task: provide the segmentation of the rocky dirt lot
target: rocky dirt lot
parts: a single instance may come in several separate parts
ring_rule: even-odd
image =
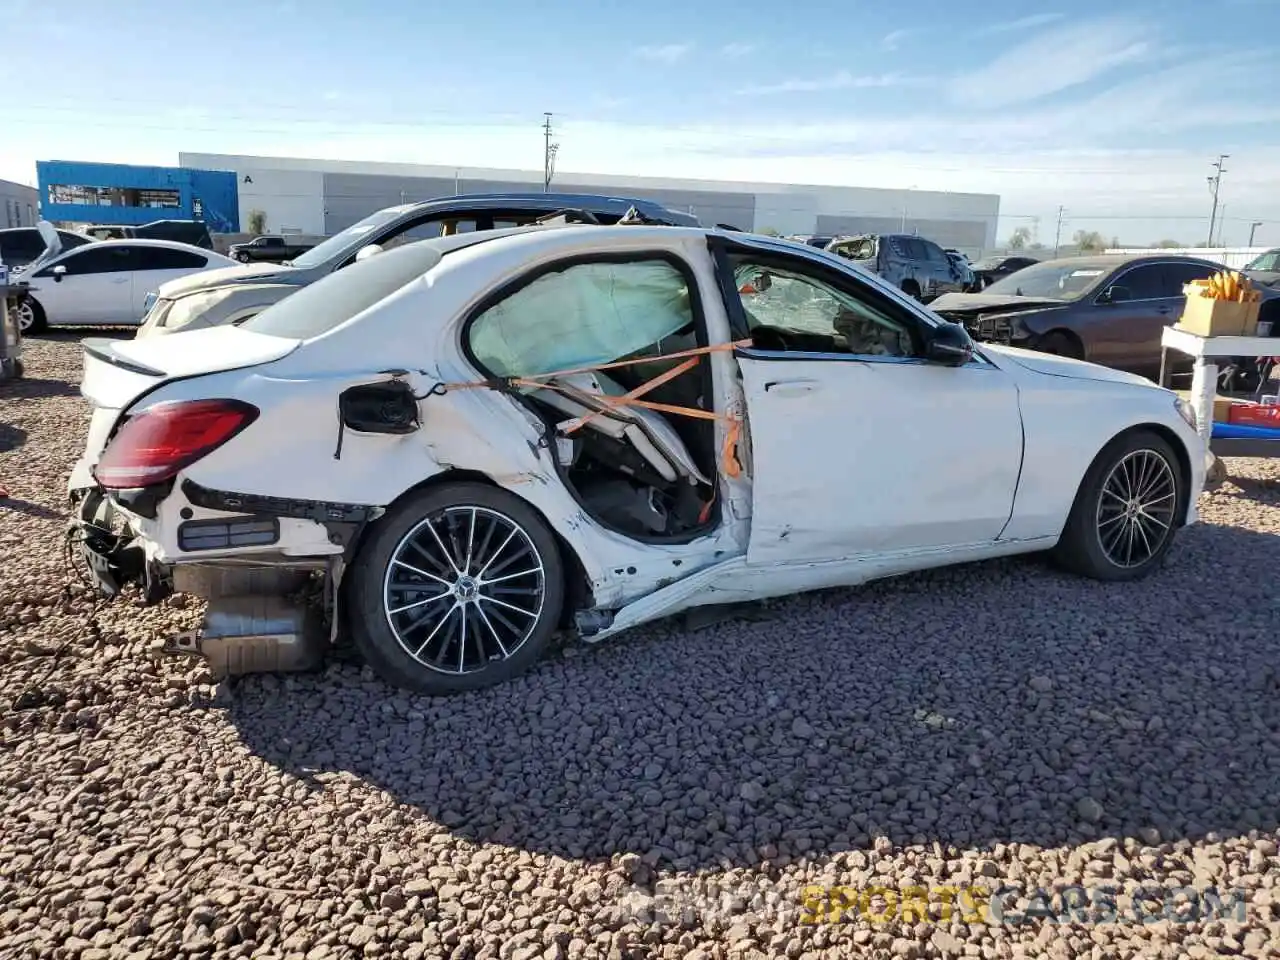
[[[257,677],[215,688],[198,663],[156,653],[164,639],[199,622],[198,605],[180,596],[149,610],[126,598],[98,608],[70,581],[63,557],[63,484],[82,443],[87,409],[77,390],[81,351],[73,336],[29,340],[27,381],[0,389],[0,621],[0,956],[37,958],[194,957],[714,958],[749,957],[1131,957],[1280,956],[1280,643],[1280,465],[1232,461],[1233,479],[1201,501],[1206,524],[1185,532],[1165,571],[1142,584],[1106,586],[1069,578],[1034,560],[993,563],[785,601],[758,617],[702,626],[658,625],[598,650],[570,647],[522,679],[493,690],[441,701],[398,694],[356,665],[334,663],[317,675]],[[1075,886],[1066,917],[1060,892],[1035,911],[1032,892]],[[911,886],[930,904],[925,918],[901,908]],[[969,889],[947,916],[948,887]],[[810,886],[852,889],[819,897]],[[1109,885],[1119,917],[1107,922]]]

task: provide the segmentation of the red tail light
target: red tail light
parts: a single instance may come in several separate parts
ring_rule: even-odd
[[[107,447],[93,472],[98,484],[107,489],[125,489],[145,487],[169,480],[180,471],[225,443],[255,420],[259,412],[255,407],[237,400],[216,399],[162,403],[148,409],[129,419]]]

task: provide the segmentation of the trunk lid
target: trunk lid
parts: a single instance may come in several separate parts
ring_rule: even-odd
[[[144,394],[170,381],[270,363],[289,355],[302,341],[256,333],[235,327],[217,327],[168,336],[134,340],[84,339],[84,372],[80,391],[93,407],[84,453],[71,473],[70,491],[95,485],[89,470],[96,462],[121,414]]]

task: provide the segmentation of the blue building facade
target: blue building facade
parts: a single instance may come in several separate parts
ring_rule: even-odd
[[[212,232],[231,233],[240,231],[237,181],[234,172],[172,167],[158,167],[62,161],[38,161],[36,165],[41,217],[52,222],[92,223],[136,226],[160,219],[188,219],[204,221]]]

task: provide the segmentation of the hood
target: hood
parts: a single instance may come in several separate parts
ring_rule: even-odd
[[[1161,389],[1150,380],[1139,375],[1098,365],[1093,363],[1004,345],[982,344],[981,349],[995,360],[999,366],[1008,369],[1011,364],[1038,374],[1081,380],[1130,384]]]
[[[239,265],[204,271],[169,281],[161,286],[158,292],[161,298],[171,299],[204,289],[227,284],[258,283],[264,282],[291,285],[302,285],[301,271],[278,264],[267,263],[256,265]]]
[[[1241,272],[1253,282],[1267,286],[1274,286],[1280,283],[1280,271],[1270,271],[1249,270]]]
[[[929,306],[934,312],[970,316],[982,313],[1004,313],[1028,310],[1054,308],[1067,306],[1069,301],[1057,300],[1050,298],[1036,298],[1004,294],[970,293],[947,293],[933,300]]]
[[[45,220],[39,220],[36,225],[36,229],[45,245],[44,250],[31,261],[19,268],[20,272],[33,274],[40,266],[59,255],[62,251],[62,243],[57,231],[52,224]]]

